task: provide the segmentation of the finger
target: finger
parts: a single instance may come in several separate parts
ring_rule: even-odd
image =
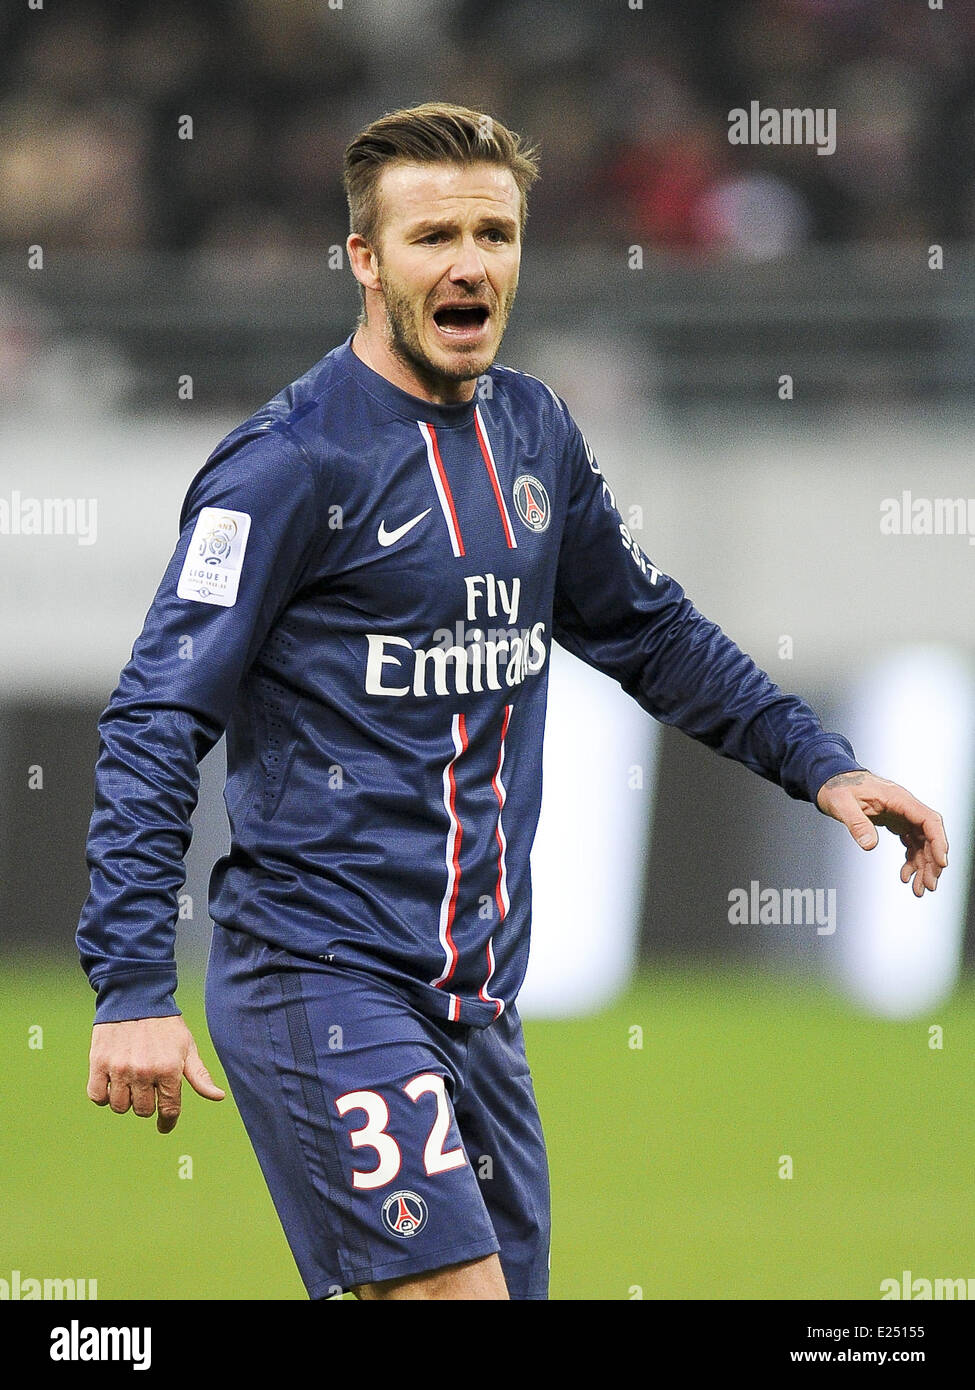
[[[923,848],[913,848],[909,847],[907,852],[906,861],[901,874],[903,881],[911,883],[912,890],[917,897],[923,896],[926,887],[933,891],[936,881],[936,877],[933,873],[933,865],[928,861]]]
[[[876,847],[879,841],[879,836],[875,827],[855,802],[851,809],[843,815],[842,820],[849,830],[851,835],[861,848],[869,851]]]
[[[188,1052],[184,1066],[184,1073],[191,1086],[199,1095],[212,1100],[222,1100],[225,1096],[225,1092],[214,1083],[195,1046]]]
[[[113,1112],[120,1114],[127,1112],[131,1104],[131,1094],[129,1085],[121,1080],[115,1079],[109,1082],[109,1103]]]
[[[948,861],[948,843],[941,816],[925,807],[926,814],[922,820],[920,827],[930,848],[935,863],[941,868],[947,867]]]
[[[159,1133],[167,1133],[172,1131],[178,1121],[181,1110],[181,1076],[168,1076],[157,1081],[158,1108],[157,1121],[157,1129]]]
[[[867,798],[867,806],[874,802],[871,817],[874,823],[888,828],[899,834],[906,846],[909,837],[913,847],[922,848],[929,845],[933,863],[941,870],[948,865],[948,842],[941,815],[902,788],[893,784],[886,784],[883,797]]]
[[[156,1105],[155,1088],[150,1084],[141,1082],[131,1085],[132,1109],[136,1115],[142,1118],[149,1118],[155,1113]]]
[[[912,862],[912,867],[914,871],[912,889],[916,897],[922,897],[926,889],[933,892],[936,885],[937,877],[933,866],[924,850],[920,849],[914,856]]]
[[[904,817],[911,822],[909,829],[902,838],[905,844],[925,853],[925,857],[940,871],[948,865],[948,844],[941,816],[921,803],[914,803],[904,808]]]
[[[910,868],[912,872],[922,868],[924,864],[924,848],[923,843],[919,843],[912,835],[905,833],[900,838],[905,850],[905,862]]]
[[[865,850],[872,850],[879,842],[878,832],[857,798],[851,790],[838,791],[827,802],[824,808],[828,814],[846,826],[854,840]]]
[[[101,1063],[91,1062],[86,1094],[91,1101],[97,1105],[104,1106],[109,1103],[109,1077],[107,1069]]]
[[[922,844],[916,856],[916,861],[919,866],[924,886],[929,891],[935,891],[943,868],[942,864],[937,861],[935,852],[930,842]]]
[[[929,891],[936,891],[942,868],[940,864],[933,862],[929,851],[925,856],[925,884]]]
[[[946,851],[941,852],[933,841],[927,837],[921,828],[914,827],[903,831],[899,837],[905,849],[905,863],[901,866],[900,875],[902,882],[907,883],[914,877],[913,890],[917,896],[922,896],[924,891],[936,891],[938,881],[945,866]]]

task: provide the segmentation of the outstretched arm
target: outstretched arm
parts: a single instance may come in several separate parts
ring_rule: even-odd
[[[553,610],[553,637],[569,651],[616,681],[649,714],[782,787],[789,796],[813,803],[818,789],[839,773],[862,770],[847,739],[825,730],[815,712],[800,697],[783,692],[753,660],[689,601],[680,585],[650,561],[623,522],[612,493],[577,426],[567,420],[566,469],[572,479],[562,537]]]
[[[913,892],[920,898],[926,890],[934,892],[939,876],[948,863],[948,844],[941,816],[900,785],[862,770],[841,773],[828,779],[820,789],[816,799],[819,809],[847,826],[856,842],[866,851],[875,848],[880,839],[874,826],[885,827],[900,838],[906,852],[900,875],[905,884],[913,878]]]
[[[554,637],[577,656],[617,680],[648,712],[781,786],[790,796],[815,801],[820,810],[847,825],[856,842],[869,851],[879,842],[875,826],[884,826],[899,836],[907,851],[900,875],[918,897],[934,889],[947,861],[947,843],[941,817],[904,788],[859,766],[848,740],[825,731],[811,708],[798,697],[785,694],[715,625],[698,613],[675,581],[652,565],[623,523],[612,494],[587,443],[565,410],[567,465],[574,479],[563,534],[554,608]]]

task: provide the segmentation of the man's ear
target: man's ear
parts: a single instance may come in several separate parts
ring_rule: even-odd
[[[381,288],[378,270],[378,257],[375,251],[360,234],[353,233],[347,238],[346,248],[350,266],[355,277],[365,289],[376,290]]]

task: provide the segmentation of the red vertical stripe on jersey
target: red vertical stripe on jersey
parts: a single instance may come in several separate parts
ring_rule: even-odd
[[[493,455],[481,418],[479,407],[475,407],[474,420],[477,438],[491,482],[504,530],[508,548],[516,548],[517,544],[501,490]]]

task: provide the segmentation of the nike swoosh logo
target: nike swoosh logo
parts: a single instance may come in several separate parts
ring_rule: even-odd
[[[384,519],[381,523],[378,530],[377,537],[379,544],[384,547],[392,545],[401,539],[433,509],[428,507],[424,512],[416,516],[391,532],[386,530]]]

